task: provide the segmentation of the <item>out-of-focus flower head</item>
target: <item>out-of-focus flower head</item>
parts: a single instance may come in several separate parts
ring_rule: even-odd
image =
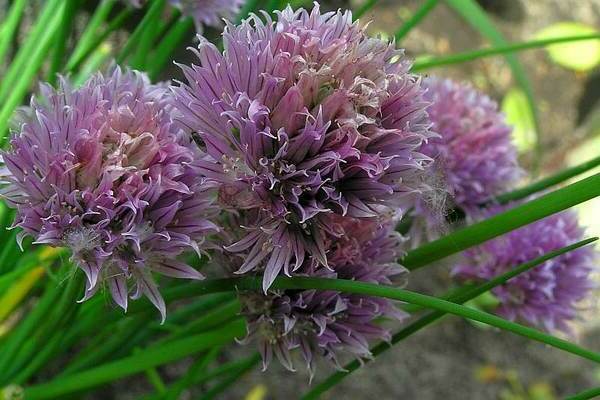
[[[222,27],[223,23],[223,19],[231,20],[240,10],[241,6],[245,3],[245,0],[169,0],[172,5],[180,9],[183,15],[192,17],[196,25],[198,32],[202,32],[202,26]]]
[[[549,331],[556,329],[569,332],[568,322],[576,317],[578,302],[585,298],[594,285],[590,275],[594,268],[597,255],[593,247],[587,246],[552,259],[510,280],[492,291],[499,301],[496,312],[511,320],[521,319]],[[453,268],[452,273],[461,280],[485,281],[500,275],[521,264],[532,260],[546,253],[572,244],[583,239],[584,230],[579,226],[576,212],[565,211],[526,226],[464,252],[464,261]],[[488,217],[504,209],[498,206],[482,213],[484,217]]]
[[[183,16],[190,17],[194,20],[198,32],[201,32],[203,26],[221,27],[223,24],[223,19],[231,19],[239,12],[241,7],[245,2],[245,0],[168,0],[171,5],[179,9]],[[136,8],[141,8],[146,2],[146,0],[126,0],[127,3]]]
[[[107,284],[116,303],[126,310],[129,297],[147,296],[165,317],[165,305],[152,276],[152,272],[180,278],[201,279],[201,273],[175,258],[188,249],[198,252],[206,234],[214,232],[216,228],[208,219],[214,210],[208,190],[195,165],[195,146],[173,125],[167,87],[151,85],[144,74],[114,68],[105,76],[98,74],[89,79],[81,88],[74,88],[64,79],[57,89],[42,84],[40,100],[32,100],[30,108],[23,115],[20,127],[12,139],[11,149],[3,153],[2,194],[17,211],[15,225],[23,229],[18,236],[20,241],[27,235],[33,236],[35,243],[69,247],[73,261],[87,276],[85,300],[94,294],[101,285]]]
[[[370,358],[369,339],[390,340],[390,333],[375,321],[382,316],[403,320],[404,316],[388,299],[328,291],[306,290],[275,290],[266,294],[255,292],[243,292],[240,296],[242,311],[248,322],[248,340],[257,341],[265,369],[274,354],[287,369],[294,370],[290,350],[300,347],[302,356],[310,372],[314,373],[315,357],[324,357],[339,367],[337,356],[341,353],[347,353],[362,358]],[[322,269],[315,271],[309,269],[300,272],[310,276],[345,279],[381,284],[391,284],[392,277],[407,271],[395,262],[401,253],[402,237],[393,230],[391,224],[382,225],[373,221],[333,217],[332,222],[341,236],[327,241],[327,249],[331,252],[330,261],[333,271]]]
[[[297,270],[308,260],[315,265],[328,266],[324,236],[330,229],[323,219],[332,214],[356,218],[370,218],[394,211],[404,212],[410,203],[408,199],[421,187],[423,172],[431,160],[416,150],[432,135],[419,78],[408,72],[410,64],[393,44],[369,37],[348,12],[321,13],[316,3],[312,11],[286,9],[278,13],[276,22],[265,16],[266,22],[254,15],[237,26],[227,25],[224,34],[224,52],[202,38],[197,53],[200,65],[182,66],[187,81],[174,88],[176,106],[182,114],[181,121],[193,134],[206,152],[202,163],[205,175],[220,185],[219,200],[221,206],[235,213],[242,214],[248,236],[227,248],[230,252],[245,253],[245,261],[237,273],[263,270],[265,291],[281,271],[288,275]]]
[[[424,86],[428,89],[424,97],[433,104],[427,110],[433,123],[433,130],[441,136],[433,138],[420,150],[435,159],[434,168],[445,183],[453,204],[467,211],[510,189],[522,174],[518,164],[516,148],[511,141],[511,128],[505,123],[504,116],[498,110],[497,103],[487,96],[479,92],[467,84],[457,83],[447,79],[429,77],[424,80]]]

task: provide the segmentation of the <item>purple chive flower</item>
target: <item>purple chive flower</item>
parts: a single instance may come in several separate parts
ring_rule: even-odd
[[[315,265],[327,266],[329,262],[325,250],[326,216],[333,214],[357,218],[377,217],[392,210],[406,211],[408,199],[421,186],[423,171],[431,159],[416,151],[431,134],[419,79],[408,72],[410,65],[393,44],[368,37],[358,23],[353,23],[350,12],[321,14],[317,3],[312,11],[286,9],[278,13],[276,23],[266,16],[266,23],[254,15],[237,26],[227,25],[224,34],[224,53],[202,38],[197,53],[201,65],[182,66],[187,82],[173,88],[181,119],[205,150],[205,159],[201,162],[205,176],[219,184],[219,202],[223,208],[242,215],[247,236],[226,249],[231,252],[245,254],[245,261],[237,272],[241,274],[257,269],[263,271],[265,291],[282,270],[288,275],[297,270],[308,260]]]
[[[17,211],[16,225],[24,230],[18,234],[20,242],[26,234],[32,236],[36,243],[68,247],[72,252],[72,260],[87,276],[85,300],[95,293],[102,284],[107,284],[116,303],[126,310],[129,294],[133,299],[145,294],[159,310],[164,320],[165,305],[152,276],[153,272],[179,278],[201,279],[202,274],[175,258],[188,248],[199,252],[205,235],[216,228],[207,218],[212,212],[210,197],[194,163],[194,148],[172,122],[167,88],[150,84],[146,76],[138,72],[122,71],[117,67],[106,76],[94,75],[80,89],[74,89],[64,79],[57,90],[42,84],[40,101],[32,100],[30,110],[25,114],[19,132],[11,139],[12,148],[3,155],[2,194]]]
[[[596,254],[594,248],[587,246],[552,259],[537,267],[510,280],[492,291],[500,302],[496,312],[502,316],[511,320],[520,319],[549,331],[557,329],[568,332],[569,328],[567,322],[575,318],[577,311],[577,303],[584,298],[594,286],[590,274],[594,268]],[[520,264],[530,261],[546,253],[574,243],[583,239],[584,230],[578,225],[576,212],[565,211],[526,226],[464,252],[464,261],[453,268],[452,274],[462,280],[472,280],[477,281],[488,280],[504,273]],[[484,216],[490,216],[501,210],[500,206],[484,212]]]
[[[387,299],[329,291],[305,290],[286,290],[282,291],[271,291],[267,294],[256,292],[244,292],[240,294],[243,315],[247,318],[248,339],[257,342],[265,370],[274,354],[286,369],[294,370],[290,349],[300,348],[303,360],[313,375],[315,356],[323,356],[339,368],[337,357],[342,351],[361,358],[370,357],[369,339],[390,340],[390,333],[374,321],[380,317],[389,317],[401,320],[406,316]],[[322,269],[315,271],[309,268],[300,272],[311,276],[346,279],[382,284],[391,284],[391,278],[407,270],[395,263],[401,252],[402,237],[393,231],[391,223],[380,226],[377,222],[340,217],[337,222],[333,221],[340,236],[328,241],[329,261],[333,271]]]
[[[420,150],[435,159],[434,168],[446,183],[447,189],[454,204],[464,209],[474,207],[509,189],[522,174],[518,165],[516,149],[511,141],[511,128],[505,123],[503,114],[499,112],[495,101],[466,84],[457,83],[450,80],[428,77],[423,82],[427,90],[425,98],[433,104],[427,110],[433,123],[433,130],[441,136],[431,140]]]

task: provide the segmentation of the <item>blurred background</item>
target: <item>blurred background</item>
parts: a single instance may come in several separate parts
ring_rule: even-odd
[[[516,336],[479,326],[457,318],[447,317],[432,327],[417,334],[362,368],[325,395],[325,399],[446,399],[554,400],[600,383],[600,367]],[[534,100],[536,110],[531,108],[523,82],[516,79],[510,64],[501,55],[449,66],[428,69],[420,72],[469,82],[495,99],[515,127],[514,138],[520,150],[522,164],[538,176],[544,176],[597,156],[600,143],[600,41],[596,40],[525,51],[516,55],[522,66]],[[585,34],[600,29],[600,0],[477,0],[488,16],[509,43],[549,37]],[[457,10],[440,1],[432,12],[399,43],[410,57],[422,62],[429,58],[464,52],[490,45],[490,41],[463,18]],[[255,371],[246,375],[222,399],[296,399],[308,383],[309,377],[301,368],[296,374],[286,372],[274,361],[267,372]],[[424,3],[417,0],[381,0],[360,19],[370,21],[369,32],[390,38]],[[582,305],[584,318],[576,323],[572,339],[591,349],[600,349],[600,311],[597,302]],[[441,264],[412,274],[408,288],[430,294],[440,294],[450,284],[447,265]],[[140,377],[97,390],[94,399],[131,399],[148,390],[148,383]],[[600,235],[600,198],[578,206],[582,224],[588,227],[588,236]],[[135,27],[135,19],[121,32],[102,45],[99,63],[105,62],[127,37],[127,31]],[[347,8],[360,9],[364,1],[320,1],[323,9]],[[22,24],[27,24],[37,12],[44,0],[32,0]],[[185,362],[165,368],[165,377],[178,375],[190,365]],[[175,59],[184,63],[193,59],[185,49],[195,41],[191,38],[177,53]],[[252,351],[251,347],[234,349],[223,357],[234,359]],[[332,373],[330,365],[318,365],[315,382]],[[179,70],[173,66],[162,77],[178,77]],[[537,112],[539,147],[536,152],[535,114]],[[0,0],[0,13],[11,1]],[[205,34],[214,37],[219,33],[209,29]],[[93,10],[98,1],[89,1],[89,9]],[[22,38],[18,38],[12,46],[13,53]],[[0,80],[6,67],[0,64]],[[194,392],[186,394],[186,398],[194,399]],[[75,29],[84,30],[83,21]]]

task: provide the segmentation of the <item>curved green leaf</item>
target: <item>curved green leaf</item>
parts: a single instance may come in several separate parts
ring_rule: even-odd
[[[15,35],[17,30],[26,5],[27,5],[27,0],[15,0],[12,4],[5,20],[1,21],[0,30],[0,63],[4,63],[4,57]]]
[[[331,290],[392,299],[451,314],[476,321],[508,331],[594,361],[600,363],[600,354],[582,348],[569,342],[544,333],[536,329],[514,323],[482,311],[473,309],[442,299],[394,287],[350,280],[304,277],[278,277],[272,285],[272,289],[304,289]],[[226,291],[240,291],[247,290],[258,291],[262,290],[262,277],[240,277],[234,278],[216,279],[201,281],[188,286],[178,292],[176,297],[171,293],[172,298],[185,298],[193,296]]]
[[[367,12],[377,4],[378,0],[366,0],[363,5],[353,12],[353,19],[355,20],[359,18]]]
[[[448,235],[408,252],[406,256],[399,262],[407,268],[413,270],[449,256],[513,230],[596,197],[600,195],[600,173],[599,173],[515,207],[485,220],[458,230]]]
[[[568,397],[564,400],[586,400],[596,398],[600,395],[600,387],[598,387],[581,392],[573,396]]]
[[[501,204],[505,204],[514,201],[523,199],[533,194],[540,192],[590,170],[600,165],[600,157],[595,158],[572,167],[564,169],[553,175],[542,179],[529,185],[523,187],[496,197],[495,201]]]
[[[436,57],[431,55],[422,55],[417,57],[412,68],[413,71],[420,71],[443,66],[473,61],[480,58],[505,54],[520,51],[541,48],[553,44],[583,41],[591,39],[600,39],[600,34],[588,34],[586,35],[581,35],[556,38],[542,39],[523,42],[512,43],[505,45],[479,49],[468,51],[463,53],[459,53]]]
[[[439,2],[439,0],[426,0],[421,6],[400,28],[394,35],[397,42],[399,42],[416,26],[425,18],[430,11],[432,11]]]

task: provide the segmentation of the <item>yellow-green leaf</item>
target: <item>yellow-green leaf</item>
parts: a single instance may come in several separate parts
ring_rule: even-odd
[[[556,63],[564,67],[578,71],[586,71],[600,65],[600,39],[591,39],[574,42],[558,44],[548,46],[547,50],[551,59]],[[581,23],[573,22],[562,22],[547,27],[543,29],[536,34],[536,38],[543,39],[555,38],[569,36],[599,33],[596,29],[590,26]]]
[[[44,273],[44,267],[36,267],[26,274],[6,291],[0,299],[0,321],[3,321],[25,297],[38,280],[41,278]]]
[[[506,122],[514,128],[512,134],[513,140],[519,152],[525,152],[530,150],[535,146],[536,138],[534,120],[533,114],[526,95],[521,89],[513,88],[508,91],[503,100],[501,107],[506,116]]]

